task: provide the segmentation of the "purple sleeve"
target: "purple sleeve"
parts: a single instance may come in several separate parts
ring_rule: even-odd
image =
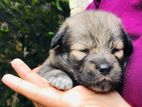
[[[142,107],[142,0],[94,0],[87,8],[87,10],[95,10],[97,9],[105,11],[110,12],[118,16],[122,21],[124,28],[132,39],[133,44],[134,48],[134,51],[132,55],[129,60],[129,62],[127,68],[125,72],[124,79],[124,85],[123,89],[121,93],[122,95],[128,103],[129,103],[134,107]],[[100,1],[99,3],[95,1]]]
[[[98,2],[95,0],[93,2],[92,0],[92,4],[91,2],[87,7],[86,10],[96,10],[99,6],[99,2]]]

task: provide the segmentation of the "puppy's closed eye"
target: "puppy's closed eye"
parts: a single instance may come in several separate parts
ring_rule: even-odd
[[[78,51],[88,54],[86,53],[89,53],[89,49],[82,49]]]
[[[81,49],[83,50],[73,50],[71,51],[71,55],[73,58],[74,59],[80,61],[86,56],[89,51],[90,50],[84,49],[85,50]]]
[[[122,42],[115,42],[117,43],[113,46],[115,46],[111,51],[111,53],[115,55],[117,58],[121,59],[123,56],[124,52],[123,47],[124,49],[124,46]]]
[[[115,52],[115,54],[114,54],[117,58],[121,59],[123,57],[124,51],[122,50],[118,50],[120,51]]]
[[[113,48],[111,52],[113,54],[117,53],[117,52],[121,51],[121,49]]]
[[[89,53],[89,49],[87,48],[85,47],[87,46],[85,46],[80,43],[76,43],[72,45],[71,48],[71,53],[70,54],[72,58],[78,61],[80,61]]]

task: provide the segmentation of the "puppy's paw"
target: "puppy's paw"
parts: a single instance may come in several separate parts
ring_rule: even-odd
[[[51,85],[59,89],[63,90],[67,90],[73,87],[73,82],[71,78],[64,72],[60,70],[59,70],[55,69],[57,70],[53,70],[51,71],[46,73],[44,77],[46,78]]]

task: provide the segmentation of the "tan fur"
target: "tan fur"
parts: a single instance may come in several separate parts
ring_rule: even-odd
[[[49,60],[51,64],[55,64],[56,62],[56,56],[55,49],[51,49],[49,53]]]
[[[111,14],[106,13],[101,11],[102,12],[98,11],[94,12],[85,12],[78,14],[80,15],[75,15],[70,18],[69,17],[61,27],[59,32],[60,32],[66,27],[64,26],[69,26],[69,32],[72,37],[68,40],[70,43],[72,52],[71,54],[78,60],[84,59],[82,58],[85,57],[85,53],[80,52],[79,50],[88,49],[93,53],[99,53],[103,49],[107,51],[107,47],[109,49],[115,48],[119,49],[123,47],[118,44],[124,45],[123,44],[119,36],[121,31],[120,31],[122,26],[120,20],[115,16]],[[109,42],[110,36],[113,36],[113,34],[116,39],[118,38],[118,39],[114,44],[111,40],[111,43],[107,44],[108,40]],[[123,56],[122,52],[119,52],[116,54],[114,54],[120,58]]]

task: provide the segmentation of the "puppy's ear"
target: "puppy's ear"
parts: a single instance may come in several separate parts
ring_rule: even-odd
[[[132,54],[133,50],[133,46],[130,36],[128,36],[128,34],[124,31],[123,30],[123,35],[124,49],[124,54],[127,58],[128,57]]]
[[[52,39],[51,44],[51,49],[52,49],[59,45],[59,46],[62,45],[64,37],[67,36],[67,31],[68,27],[67,26],[63,26],[58,32]]]

